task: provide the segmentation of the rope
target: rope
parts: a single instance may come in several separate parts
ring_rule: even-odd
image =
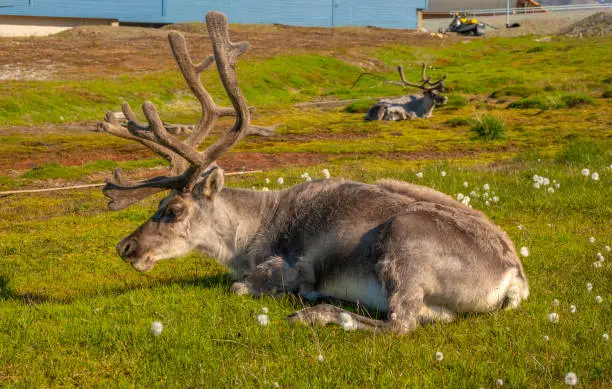
[[[106,185],[106,183],[97,183],[93,184],[87,184],[81,185],[60,187],[40,189],[19,190],[7,191],[0,191],[0,196],[6,196],[15,194],[19,194],[36,193],[57,191],[66,190],[81,189],[85,188],[100,187]],[[226,176],[247,174],[264,172],[261,170],[252,170],[254,171],[236,172],[225,173]]]

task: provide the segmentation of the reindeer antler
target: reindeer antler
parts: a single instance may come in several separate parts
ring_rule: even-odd
[[[148,125],[139,123],[128,104],[124,103],[122,107],[123,114],[128,120],[127,128],[123,127],[111,113],[107,114],[103,126],[104,130],[110,133],[127,139],[136,140],[170,162],[170,175],[157,177],[145,181],[129,182],[123,180],[120,170],[116,170],[113,179],[109,179],[103,190],[104,194],[111,199],[109,207],[114,210],[122,209],[155,193],[169,189],[173,189],[191,192],[203,172],[221,156],[248,133],[250,125],[250,113],[244,97],[239,87],[236,72],[237,58],[249,49],[248,42],[232,43],[229,38],[227,17],[221,13],[209,12],[205,18],[214,53],[195,65],[188,52],[184,37],[178,32],[169,32],[169,38],[171,49],[179,67],[189,87],[201,104],[202,114],[192,133],[184,142],[169,132],[164,125],[154,104],[147,101],[142,106]],[[232,103],[233,108],[218,107],[202,84],[200,78],[201,73],[214,63],[216,63],[219,75],[225,90]],[[232,128],[202,153],[197,150],[213,127],[217,119],[222,116],[235,116],[236,120]]]
[[[402,86],[410,86],[415,87],[421,89],[425,91],[430,90],[437,89],[444,90],[444,81],[447,76],[446,74],[441,78],[437,81],[433,83],[431,81],[431,76],[426,77],[426,65],[424,62],[422,65],[421,79],[421,83],[413,83],[406,80],[402,66],[399,65],[397,69],[400,77],[401,83],[397,83]]]

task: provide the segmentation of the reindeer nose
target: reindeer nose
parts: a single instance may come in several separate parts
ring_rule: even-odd
[[[124,259],[128,258],[134,255],[138,250],[138,242],[131,238],[127,238],[118,243],[116,247],[117,253]]]

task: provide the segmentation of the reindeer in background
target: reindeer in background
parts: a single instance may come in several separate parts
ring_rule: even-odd
[[[401,333],[415,329],[418,324],[434,320],[453,321],[461,312],[483,312],[516,307],[530,293],[523,270],[510,238],[481,213],[463,205],[446,195],[425,187],[391,180],[370,184],[338,179],[309,181],[281,191],[257,191],[224,187],[224,171],[214,162],[250,132],[250,111],[235,76],[237,59],[250,47],[246,42],[232,43],[229,38],[227,19],[222,13],[210,12],[205,18],[214,53],[199,63],[193,63],[182,34],[170,31],[169,39],[173,54],[186,81],[202,107],[202,115],[189,136],[184,141],[166,129],[154,105],[146,101],[142,108],[149,124],[139,123],[127,103],[123,105],[123,113],[129,120],[125,127],[109,114],[102,128],[115,135],[138,141],[171,162],[169,175],[136,182],[125,181],[118,170],[103,189],[112,210],[122,209],[146,197],[165,190],[171,191],[160,203],[153,216],[115,246],[118,254],[137,271],[148,271],[160,260],[177,257],[196,249],[214,257],[232,271],[234,293],[256,296],[281,292],[298,293],[309,301],[322,297],[357,302],[372,309],[387,312],[388,320],[374,320],[325,303],[307,307],[289,317],[290,321],[311,324],[337,323],[348,329],[369,329],[386,328]],[[214,63],[217,68],[224,88],[234,108],[217,107],[201,83],[200,74]],[[203,152],[198,150],[219,116],[236,116],[233,126]]]
[[[437,81],[431,83],[431,76],[426,77],[426,64],[422,64],[421,83],[414,83],[406,80],[402,66],[398,66],[398,71],[401,81],[386,81],[384,83],[398,85],[404,87],[413,87],[421,89],[424,93],[421,95],[408,95],[397,98],[379,100],[365,115],[365,120],[388,120],[393,121],[420,118],[430,118],[435,107],[445,105],[448,98],[440,94],[445,91],[444,86],[444,82],[446,75]]]

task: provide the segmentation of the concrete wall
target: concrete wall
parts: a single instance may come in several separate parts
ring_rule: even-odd
[[[62,18],[48,17],[38,17],[20,16],[0,15],[0,36],[4,37],[11,36],[43,36],[53,34],[76,26],[89,25],[109,25],[113,23],[113,20],[103,19]]]

